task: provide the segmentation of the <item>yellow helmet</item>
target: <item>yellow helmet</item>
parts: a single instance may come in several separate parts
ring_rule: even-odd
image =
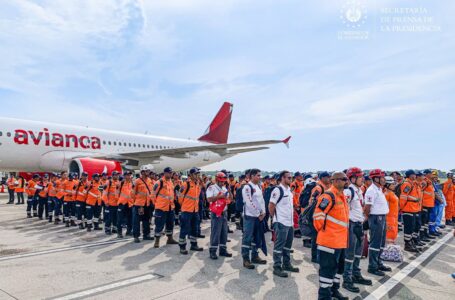
[[[430,173],[434,176],[438,177],[439,175],[439,174],[438,170],[432,170],[432,173]]]

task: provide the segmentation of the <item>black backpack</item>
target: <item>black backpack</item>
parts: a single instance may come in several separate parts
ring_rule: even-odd
[[[311,194],[313,189],[317,184],[316,182],[312,182],[314,183],[307,184],[302,192],[299,197],[299,203],[300,207],[305,208],[309,205],[310,197],[311,199]]]
[[[315,237],[317,233],[313,223],[313,215],[317,204],[317,200],[315,198],[310,205],[305,209],[303,213],[300,214],[298,222],[299,222],[299,227],[302,235],[308,237]],[[335,197],[333,193],[329,192],[324,193],[330,196],[332,201],[329,209],[327,212],[326,219],[329,212],[330,212],[333,207],[335,203]],[[325,229],[326,224],[326,220],[325,218],[323,229]]]
[[[251,190],[251,195],[252,197],[254,193],[254,189],[253,188],[250,184],[246,183],[248,184],[243,184],[236,190],[235,203],[235,208],[238,213],[239,213],[243,212],[244,208],[244,201],[242,193],[243,189],[246,185],[249,185]]]

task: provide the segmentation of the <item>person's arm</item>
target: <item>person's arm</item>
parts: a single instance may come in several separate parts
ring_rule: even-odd
[[[276,212],[276,203],[278,199],[279,195],[278,191],[277,193],[277,188],[275,188],[271,191],[271,195],[269,205],[268,205],[270,217],[273,219],[274,216]]]
[[[207,200],[210,204],[211,203],[221,198],[220,196],[222,196],[219,194],[215,194],[216,191],[215,190],[211,185],[208,189],[207,187],[206,196],[207,194]]]
[[[370,214],[373,203],[375,197],[374,192],[372,189],[368,189],[365,194],[365,200],[364,198],[365,203],[364,210],[365,221],[367,221]]]

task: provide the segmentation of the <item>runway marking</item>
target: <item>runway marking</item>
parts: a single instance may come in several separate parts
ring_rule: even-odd
[[[153,273],[144,275],[127,279],[108,284],[93,288],[77,292],[59,297],[50,299],[54,300],[67,300],[78,299],[101,293],[131,285],[137,284],[142,282],[147,281],[158,278],[160,278],[163,276],[156,274]]]
[[[71,246],[59,248],[52,249],[21,254],[2,257],[0,257],[0,262],[5,261],[22,258],[48,254],[61,252],[75,250],[79,249],[95,247],[112,244],[129,241],[133,239],[131,238],[127,238],[125,239],[114,240],[108,241],[98,242],[80,245]]]
[[[365,300],[378,300],[386,295],[405,278],[413,271],[429,258],[430,256],[442,246],[452,237],[453,233],[449,231],[444,237],[440,239],[434,244],[424,252],[420,254],[417,258],[412,261],[405,267],[395,274],[394,275],[366,297]]]

